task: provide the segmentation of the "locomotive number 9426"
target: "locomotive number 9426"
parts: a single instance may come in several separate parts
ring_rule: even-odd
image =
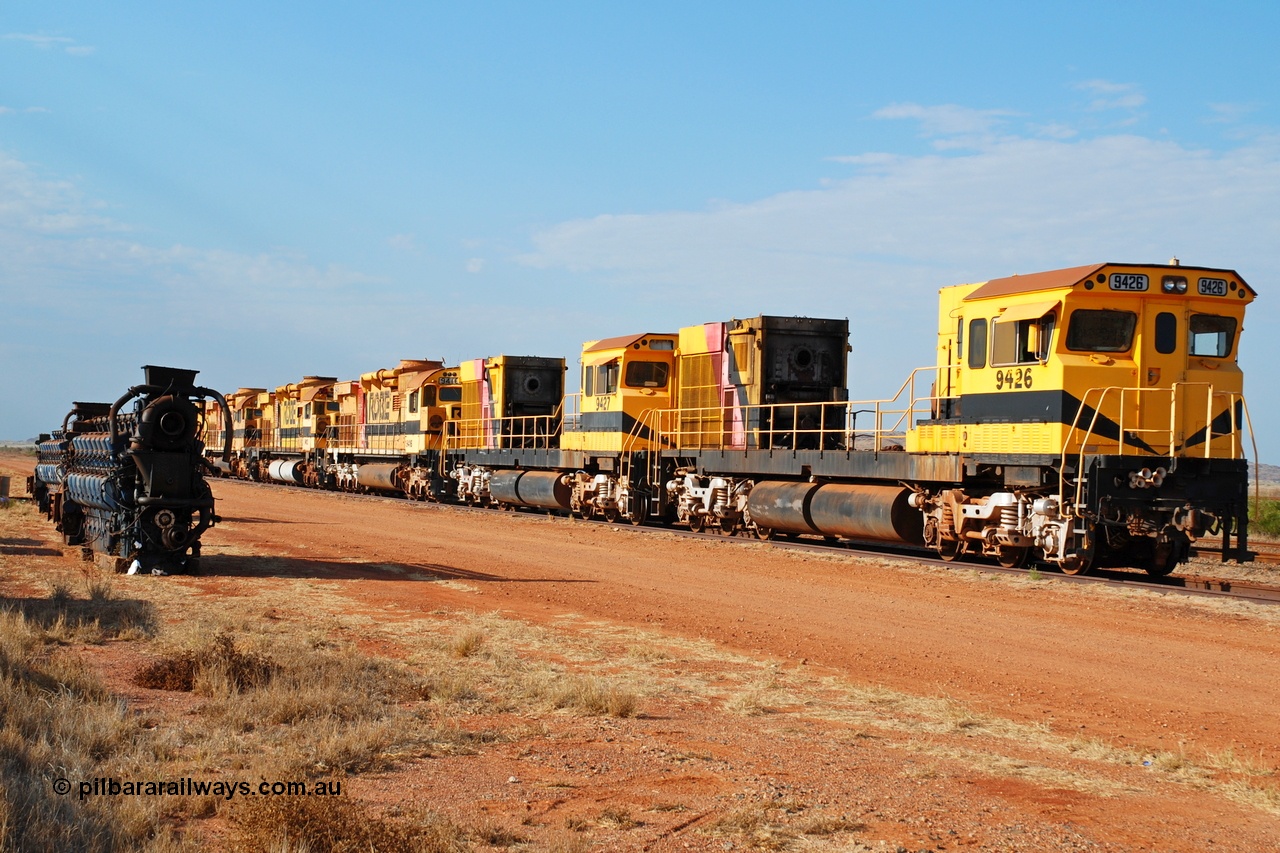
[[[1031,368],[1011,368],[996,372],[996,384],[997,390],[1023,390],[1032,388],[1033,380]]]

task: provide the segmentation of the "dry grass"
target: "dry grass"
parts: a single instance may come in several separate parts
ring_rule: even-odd
[[[473,827],[469,835],[477,841],[488,846],[503,848],[526,844],[530,839],[497,823],[486,822]]]
[[[774,803],[752,804],[731,811],[701,830],[703,834],[722,837],[727,836],[736,837],[750,848],[770,850],[786,850],[808,837],[828,836],[844,833],[860,832],[866,829],[865,824],[849,820],[845,817],[824,813],[808,813],[807,805],[782,801]]]
[[[111,640],[132,640],[153,636],[157,626],[154,608],[150,602],[130,599],[117,599],[113,595],[110,581],[103,581],[91,574],[83,578],[84,596],[77,595],[76,585],[71,576],[61,576],[46,582],[49,591],[48,598],[30,598],[1,600],[0,611],[19,614],[38,628],[43,640],[63,645],[80,644],[98,645]]]
[[[296,796],[284,797],[247,798],[237,802],[229,814],[236,831],[236,852],[241,853],[401,853],[453,853],[467,849],[467,833],[455,824],[433,813],[425,812],[406,819],[395,819],[374,815],[354,801],[342,798]]]
[[[1230,773],[1240,774],[1248,776],[1274,776],[1275,770],[1248,756],[1238,756],[1233,748],[1228,747],[1223,751],[1206,754],[1206,763],[1208,767]]]
[[[218,633],[206,648],[195,651],[186,651],[163,657],[140,670],[133,678],[135,684],[146,688],[183,691],[194,691],[206,696],[223,696],[262,686],[271,680],[278,667],[265,655],[239,651],[231,634]]]
[[[756,717],[775,712],[768,702],[766,692],[761,690],[750,690],[733,696],[725,703],[724,708],[726,712],[740,716],[751,717]]]
[[[547,687],[545,694],[555,709],[567,709],[587,715],[625,718],[636,716],[639,701],[636,695],[622,686],[597,677],[565,676]]]
[[[606,808],[596,817],[595,822],[600,827],[617,830],[630,830],[642,826],[642,822],[634,818],[626,809]]]
[[[50,851],[179,850],[183,846],[160,828],[164,817],[157,803],[140,798],[84,798],[56,795],[52,783],[59,778],[75,782],[156,760],[149,738],[119,700],[110,695],[75,659],[57,650],[61,640],[18,609],[0,610],[0,849],[16,851]],[[54,608],[67,606],[70,599],[48,604]],[[66,625],[54,620],[54,628]]]
[[[480,652],[484,645],[485,637],[484,633],[476,629],[468,629],[461,632],[454,637],[449,645],[450,652],[457,658],[468,658]]]

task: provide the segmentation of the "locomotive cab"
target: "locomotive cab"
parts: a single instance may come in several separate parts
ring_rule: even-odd
[[[585,342],[582,354],[582,379],[579,415],[575,424],[566,426],[561,446],[567,449],[616,454],[621,452],[653,449],[651,410],[666,410],[672,407],[675,355],[680,336],[670,333],[646,333]]]
[[[940,293],[938,359],[932,417],[918,422],[907,436],[908,451],[963,454],[970,480],[952,496],[954,507],[939,516],[936,543],[944,547],[962,504],[1001,494],[1016,502],[1019,488],[1083,519],[1078,555],[1065,554],[1064,535],[1004,538],[1008,551],[1018,551],[1044,541],[1065,567],[1082,570],[1095,560],[1124,559],[1162,575],[1187,556],[1190,542],[1207,533],[1223,533],[1225,553],[1242,554],[1246,543],[1243,375],[1236,361],[1245,308],[1256,295],[1235,271],[1167,265],[1100,264],[945,288]],[[1234,553],[1225,541],[1234,529],[1238,538]]]
[[[1239,458],[1243,376],[1235,359],[1238,333],[1253,293],[1235,272],[1202,269],[1104,264],[942,289],[934,417],[918,423],[908,436],[908,450],[1058,456],[1065,452]]]

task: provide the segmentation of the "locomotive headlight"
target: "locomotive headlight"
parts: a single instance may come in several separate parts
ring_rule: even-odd
[[[1177,276],[1165,276],[1162,282],[1162,289],[1165,294],[1182,294],[1187,292],[1187,281],[1185,277]]]

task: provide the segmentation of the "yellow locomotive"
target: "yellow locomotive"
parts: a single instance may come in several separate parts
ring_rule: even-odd
[[[211,463],[222,475],[245,479],[257,475],[251,468],[249,453],[260,447],[262,434],[262,410],[257,407],[259,395],[266,393],[264,388],[241,388],[225,396],[231,412],[232,434],[230,445],[231,451],[228,458],[212,457]],[[209,400],[206,404],[205,425],[202,440],[207,448],[224,447],[225,433],[222,419],[216,416],[217,403]]]
[[[889,541],[927,546],[947,559],[981,555],[1011,566],[1032,558],[1074,574],[1104,564],[1134,565],[1162,575],[1186,558],[1193,540],[1220,535],[1224,558],[1247,556],[1247,410],[1237,357],[1245,310],[1256,294],[1235,271],[1195,267],[1107,263],[952,286],[940,290],[936,363],[913,371],[890,399],[848,400],[848,320],[765,316],[586,341],[581,352],[581,391],[565,395],[563,359],[501,356],[446,367],[440,362],[410,361],[345,383],[321,378],[267,392],[248,388],[229,396],[244,454],[272,479],[314,470],[306,484],[564,512],[607,520],[652,521],[736,533]]]
[[[454,481],[454,497],[461,502],[480,505],[497,504],[535,506],[554,510],[569,508],[567,478],[559,472],[527,469],[553,467],[548,460],[559,459],[563,414],[565,363],[563,359],[504,355],[463,362],[457,370],[461,393],[460,416],[450,420],[440,470]]]
[[[1234,525],[1244,537],[1247,475],[1242,442],[1245,413],[1243,376],[1236,359],[1245,310],[1256,294],[1235,271],[1167,265],[1099,264],[944,288],[940,293],[937,382],[932,416],[907,433],[907,451],[963,456],[976,473],[970,479],[1004,486],[998,493],[962,485],[923,492],[917,501],[926,512],[925,540],[948,558],[972,550],[1014,564],[1033,552],[1071,572],[1084,570],[1100,555],[1112,555],[1161,575],[1185,558],[1191,539],[1213,532],[1228,536]]]

